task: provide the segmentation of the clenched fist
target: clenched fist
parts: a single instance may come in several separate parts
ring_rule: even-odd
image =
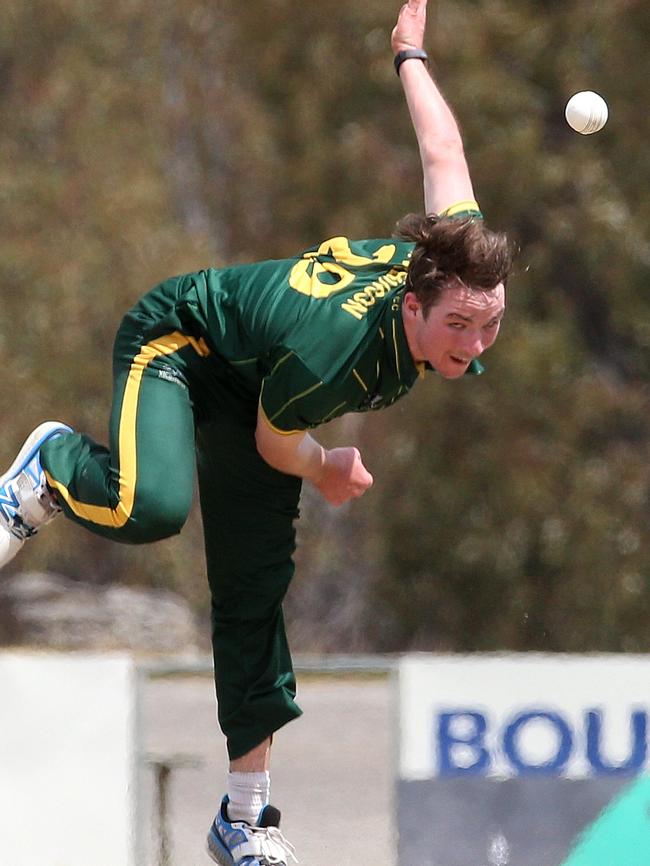
[[[314,484],[326,500],[331,504],[338,506],[343,504],[352,498],[359,498],[373,483],[373,478],[363,464],[360,453],[356,447],[340,447],[325,451],[321,474],[314,480]]]

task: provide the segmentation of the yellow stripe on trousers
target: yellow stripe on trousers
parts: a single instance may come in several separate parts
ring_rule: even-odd
[[[119,428],[119,500],[115,508],[87,504],[74,499],[66,487],[46,473],[47,481],[62,497],[75,515],[90,522],[103,526],[119,528],[125,525],[133,510],[137,477],[137,454],[136,425],[138,402],[141,383],[144,372],[148,365],[158,357],[174,354],[189,345],[202,357],[209,355],[209,349],[202,338],[197,340],[180,332],[174,332],[168,335],[157,338],[144,345],[138,355],[132,360],[124,393]]]

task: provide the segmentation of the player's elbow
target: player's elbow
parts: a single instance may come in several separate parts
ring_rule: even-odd
[[[255,438],[256,446],[258,453],[263,460],[274,468],[276,468],[274,460],[274,454],[273,449],[269,447],[268,440],[256,430]]]
[[[466,161],[463,144],[460,136],[451,136],[441,139],[425,140],[420,149],[421,160],[424,168],[438,171],[453,172],[459,167],[466,167]]]
[[[256,447],[259,454],[264,461],[274,469],[282,470],[284,467],[284,443],[280,437],[264,424],[258,424],[255,434]]]

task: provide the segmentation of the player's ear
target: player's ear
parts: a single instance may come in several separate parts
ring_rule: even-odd
[[[403,299],[403,316],[413,319],[417,317],[421,312],[422,309],[421,304],[414,292],[406,292]]]

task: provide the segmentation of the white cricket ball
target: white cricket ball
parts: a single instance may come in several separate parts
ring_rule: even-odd
[[[608,118],[608,106],[604,99],[597,93],[590,91],[582,91],[573,95],[566,104],[565,116],[568,123],[574,130],[581,134],[586,135],[597,132],[603,128]]]

